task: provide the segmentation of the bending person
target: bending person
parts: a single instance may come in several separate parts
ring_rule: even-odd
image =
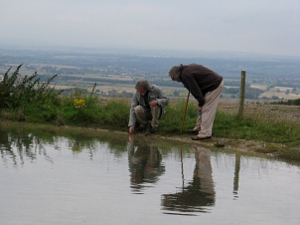
[[[223,77],[209,69],[201,65],[194,64],[187,65],[173,66],[169,72],[169,75],[173,81],[182,82],[187,89],[188,89],[198,102],[198,109],[200,118],[198,117],[196,124],[194,128],[189,131],[193,132],[197,132],[199,134],[196,136],[191,136],[192,140],[200,140],[207,139],[211,138],[212,134],[213,123],[215,118],[216,111],[220,95],[222,91],[223,85]]]

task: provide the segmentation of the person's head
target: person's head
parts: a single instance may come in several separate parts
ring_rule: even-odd
[[[148,81],[146,80],[138,80],[136,83],[135,88],[139,94],[143,96],[145,93],[151,89],[151,87]]]
[[[181,82],[180,74],[181,72],[181,66],[174,66],[170,69],[169,74],[169,75],[173,81]]]

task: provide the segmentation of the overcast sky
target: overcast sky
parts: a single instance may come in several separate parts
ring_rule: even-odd
[[[291,55],[300,56],[300,0],[188,0],[184,1],[172,0],[31,0],[0,0],[0,44],[22,44],[38,46],[97,47],[115,48],[191,50],[245,52],[284,55]]]

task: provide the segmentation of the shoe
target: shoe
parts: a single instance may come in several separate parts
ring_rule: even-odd
[[[198,133],[200,131],[198,130],[192,129],[188,129],[187,132],[190,133]]]
[[[191,136],[191,139],[194,140],[200,140],[211,139],[211,136],[203,137],[195,136]]]
[[[137,132],[143,132],[145,129],[145,127],[140,125],[140,126],[135,129]]]
[[[150,131],[150,133],[154,133],[158,131],[158,127],[152,127]]]

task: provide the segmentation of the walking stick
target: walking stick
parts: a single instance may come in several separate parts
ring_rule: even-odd
[[[188,104],[190,93],[190,92],[189,90],[186,102],[185,111],[184,112],[182,124],[181,129],[181,135],[183,131],[183,128],[185,117]]]

